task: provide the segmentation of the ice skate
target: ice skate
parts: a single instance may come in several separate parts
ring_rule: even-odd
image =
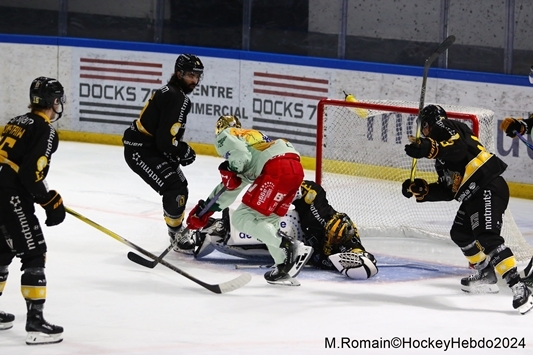
[[[280,246],[284,251],[286,256],[285,257],[284,263],[275,265],[273,269],[264,274],[266,281],[271,284],[294,286],[299,286],[300,284],[294,277],[298,275],[298,274],[312,254],[312,248],[306,246],[302,243],[298,241],[293,241],[284,233],[280,231],[278,233],[282,239]]]
[[[1,311],[0,312],[0,330],[5,330],[9,329],[13,327],[13,322],[15,318],[13,314],[8,313]]]
[[[486,293],[499,293],[499,288],[497,284],[498,279],[493,268],[489,266],[476,272],[478,273],[473,274],[468,277],[461,279],[461,288],[464,292],[477,294]]]
[[[169,232],[170,242],[171,243],[174,251],[187,254],[192,254],[195,246],[195,241],[194,237],[195,235],[194,231],[186,229],[182,224],[180,227],[174,228],[169,228]]]
[[[28,332],[26,340],[26,344],[31,345],[53,344],[61,342],[63,339],[63,327],[51,324],[46,321],[43,317],[42,312],[29,311],[27,318],[26,327],[26,331]]]
[[[533,298],[531,290],[525,285],[525,283],[521,281],[510,287],[513,293],[513,308],[518,310],[521,314],[525,314],[530,311],[533,307]]]

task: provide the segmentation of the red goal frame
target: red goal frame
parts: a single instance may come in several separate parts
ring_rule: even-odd
[[[417,115],[420,113],[418,108],[411,107],[395,106],[391,101],[391,105],[362,102],[348,102],[343,100],[329,99],[323,99],[319,101],[317,108],[316,146],[315,180],[318,184],[322,184],[322,162],[324,127],[324,114],[325,106],[339,106],[351,108],[357,108],[388,112],[396,112]],[[472,129],[475,135],[479,137],[479,122],[478,118],[475,114],[447,111],[448,118],[471,121],[472,125]]]

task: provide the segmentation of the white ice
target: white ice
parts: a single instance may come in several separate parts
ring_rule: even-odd
[[[250,272],[254,278],[247,286],[226,294],[214,294],[162,265],[150,270],[133,263],[125,257],[130,248],[69,214],[63,224],[50,228],[43,226],[49,250],[47,257],[48,293],[44,317],[50,322],[65,327],[64,341],[58,345],[25,346],[25,305],[20,292],[20,264],[17,258],[11,266],[9,279],[0,301],[0,309],[16,314],[13,329],[0,332],[0,355],[179,354],[492,354],[533,354],[532,314],[521,315],[512,308],[511,290],[500,280],[500,293],[491,295],[469,295],[459,289],[459,280],[470,273],[458,248],[448,242],[394,237],[363,240],[365,247],[375,254],[382,266],[376,278],[365,281],[350,280],[336,273],[306,269],[299,275],[301,287],[272,286],[265,282],[260,269],[235,270],[236,261],[217,254],[203,262],[172,252],[164,259],[209,284],[227,281],[244,272]],[[122,147],[68,142],[62,142],[53,158],[48,180],[49,186],[61,193],[67,206],[141,247],[159,255],[168,245],[160,197],[125,165]],[[199,156],[195,163],[183,169],[190,183],[190,197],[186,208],[191,209],[198,199],[205,198],[219,180],[217,168],[220,158]],[[533,240],[532,201],[512,199],[511,208],[518,225],[531,244]],[[367,340],[384,344],[395,337],[411,341],[411,347],[362,349],[355,347]],[[468,345],[481,340],[500,347],[515,345],[515,350],[460,349],[458,342],[463,341]],[[336,339],[336,349],[326,349],[326,340]],[[44,212],[37,206],[39,218],[44,223]],[[444,342],[455,341],[452,348],[445,349]],[[307,177],[313,179],[313,171],[307,171]]]

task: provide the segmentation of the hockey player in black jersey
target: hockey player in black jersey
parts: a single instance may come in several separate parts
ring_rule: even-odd
[[[162,196],[164,218],[174,250],[178,251],[192,252],[194,245],[190,233],[185,233],[183,224],[185,207],[188,199],[188,182],[181,168],[193,163],[196,157],[194,150],[182,139],[185,133],[188,114],[191,108],[191,102],[188,96],[199,83],[203,75],[204,66],[197,56],[190,54],[182,54],[176,60],[173,74],[167,84],[155,92],[145,105],[139,116],[124,133],[123,138],[125,160],[131,169],[137,174],[158,193]]]
[[[428,183],[423,179],[417,178],[412,181],[408,179],[402,184],[402,194],[408,198],[414,196],[417,202],[457,200],[461,202],[450,232],[451,238],[461,250],[470,263],[474,265],[477,273],[461,280],[462,291],[474,293],[498,293],[497,274],[501,275],[513,292],[513,307],[523,315],[533,308],[533,299],[531,291],[522,281],[517,271],[516,262],[513,252],[507,247],[501,233],[503,218],[509,199],[509,190],[506,182],[501,175],[508,166],[495,155],[487,151],[469,127],[464,123],[448,119],[444,109],[436,105],[428,105],[420,113],[420,121],[424,137],[417,140],[410,136],[412,143],[405,146],[405,153],[412,158],[422,158],[435,159],[435,168],[439,178],[436,182]]]
[[[64,90],[61,84],[55,79],[40,76],[32,82],[30,88],[30,112],[12,119],[6,125],[0,137],[0,295],[2,294],[8,275],[8,268],[15,256],[21,260],[21,291],[27,306],[26,330],[27,334],[26,343],[30,345],[38,344],[57,343],[62,341],[63,328],[49,323],[43,318],[43,308],[46,298],[45,258],[47,247],[40,224],[35,214],[35,202],[44,208],[47,217],[45,222],[46,226],[54,226],[63,222],[66,213],[60,194],[53,190],[48,190],[45,180],[49,170],[51,157],[58,147],[58,136],[51,122],[60,118],[63,112]],[[12,328],[14,315],[0,311],[0,330]]]

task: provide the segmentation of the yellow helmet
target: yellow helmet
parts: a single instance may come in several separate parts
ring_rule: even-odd
[[[241,124],[239,120],[236,116],[220,116],[217,121],[216,123],[216,127],[215,134],[217,135],[225,129],[229,127],[241,128]]]

